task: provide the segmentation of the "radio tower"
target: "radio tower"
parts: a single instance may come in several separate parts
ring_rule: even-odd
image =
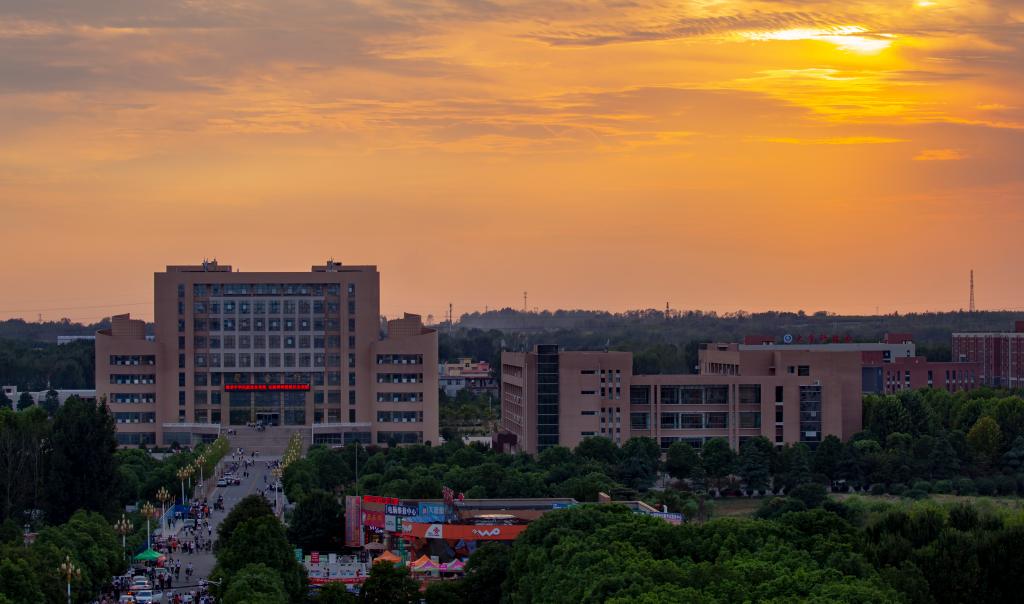
[[[969,312],[973,313],[976,310],[974,288],[973,268],[970,272],[970,291]]]

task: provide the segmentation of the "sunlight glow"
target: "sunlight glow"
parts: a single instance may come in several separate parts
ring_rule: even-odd
[[[870,33],[863,26],[849,25],[823,28],[797,28],[769,31],[744,32],[742,36],[747,39],[760,41],[771,40],[791,41],[802,40],[816,40],[828,42],[843,50],[862,53],[877,53],[891,46],[891,36],[886,34],[878,35],[861,35]]]

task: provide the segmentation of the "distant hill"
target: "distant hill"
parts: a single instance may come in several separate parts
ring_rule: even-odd
[[[28,322],[21,319],[9,319],[0,322],[0,339],[8,339],[27,340],[39,342],[56,343],[58,335],[95,335],[97,330],[111,327],[109,319],[105,319],[99,322],[91,324],[83,324],[64,319],[57,321],[35,322]],[[152,333],[152,323],[147,328],[147,332]]]

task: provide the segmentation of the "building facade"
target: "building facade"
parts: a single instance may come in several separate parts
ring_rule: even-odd
[[[119,413],[138,420],[118,427],[121,444],[166,444],[213,438],[221,425],[263,425],[318,426],[312,433],[324,442],[400,443],[438,441],[437,396],[437,335],[412,314],[390,322],[382,329],[379,313],[379,274],[374,266],[347,266],[331,261],[308,272],[239,272],[213,261],[194,266],[171,266],[154,276],[155,338],[146,340],[144,322],[124,315],[113,318],[111,328],[97,333],[96,393],[105,399],[117,419]]]
[[[707,344],[700,351],[700,374],[633,375],[631,352],[563,352],[555,346],[538,346],[533,352],[507,352],[502,355],[502,410],[500,443],[515,450],[535,453],[554,445],[574,447],[584,438],[601,435],[620,445],[633,436],[653,437],[664,449],[679,440],[698,447],[711,438],[724,438],[736,449],[747,439],[762,435],[777,444],[802,442],[813,448],[829,433],[846,440],[861,429],[861,355],[856,351],[821,352],[796,349],[743,350],[738,344]]]
[[[953,333],[952,338],[952,361],[974,363],[978,364],[978,380],[980,384],[993,387],[1012,388],[1024,388],[1024,321],[1016,321],[1012,332],[999,332]]]

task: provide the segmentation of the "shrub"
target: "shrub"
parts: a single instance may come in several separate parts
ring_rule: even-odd
[[[879,483],[872,484],[869,491],[871,495],[878,496],[884,495],[886,491],[885,485]]]
[[[903,493],[904,497],[915,500],[919,500],[927,498],[929,494],[928,492],[922,489],[912,488]]]
[[[892,495],[899,496],[903,494],[907,489],[906,485],[902,483],[893,483],[888,486],[887,492]]]
[[[1017,480],[1013,476],[1001,475],[995,478],[995,486],[999,495],[1012,495],[1016,493],[1017,489]]]
[[[913,483],[912,486],[912,490],[919,490],[924,492],[929,493],[933,491],[933,486],[931,482],[924,480],[920,480]]]
[[[791,498],[801,501],[808,509],[819,507],[828,497],[827,490],[821,484],[807,483],[794,488],[789,494]]]
[[[804,511],[807,509],[803,502],[797,499],[786,497],[775,497],[763,503],[755,513],[755,517],[762,519],[774,519],[786,513]]]
[[[938,480],[934,482],[932,490],[935,493],[947,494],[953,492],[953,485],[952,481],[948,480]]]
[[[957,478],[953,484],[954,490],[957,495],[973,495],[977,493],[976,487],[974,481],[968,478]]]
[[[984,477],[974,481],[975,487],[979,495],[986,496],[993,496],[996,492],[996,485],[994,480],[990,478]]]

